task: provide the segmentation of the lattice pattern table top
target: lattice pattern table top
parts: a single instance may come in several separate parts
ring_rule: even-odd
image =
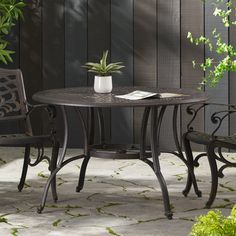
[[[38,92],[33,95],[33,99],[39,102],[57,105],[73,106],[84,107],[140,107],[151,106],[166,105],[187,104],[201,102],[208,100],[208,96],[203,92],[193,90],[185,89],[163,89],[143,87],[117,87],[113,89],[112,93],[107,94],[103,94],[95,93],[93,87],[75,87],[73,88],[68,88],[47,90]],[[165,93],[178,93],[183,94],[183,96],[167,98],[148,98],[140,100],[129,100],[115,97],[115,95],[121,95],[129,93],[136,90],[141,90],[150,92]]]

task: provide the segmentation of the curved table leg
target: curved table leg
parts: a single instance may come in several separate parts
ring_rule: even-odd
[[[183,191],[183,195],[186,196],[187,196],[191,188],[192,184],[193,184],[195,192],[199,198],[200,196],[201,198],[201,191],[198,190],[197,182],[195,177],[194,170],[193,158],[192,151],[190,144],[190,141],[184,137],[183,138],[184,146],[188,163],[188,173],[186,186],[184,190]]]
[[[30,146],[28,145],[26,145],[25,149],[24,158],[23,167],[21,176],[19,186],[18,184],[18,188],[19,192],[21,192],[24,186],[27,173],[29,162],[30,164]]]
[[[150,107],[146,107],[144,111],[143,117],[142,120],[141,133],[140,150],[140,159],[145,162],[146,158],[145,159],[146,145],[146,137],[148,121],[150,112],[151,107],[150,109]]]
[[[102,108],[97,108],[98,122],[99,126],[100,142],[102,144],[106,143],[105,142],[105,135],[104,131],[105,129],[104,118]]]
[[[89,127],[87,127],[85,121],[79,108],[76,108],[76,110],[78,114],[82,124],[82,126],[84,137],[84,153],[85,157],[82,163],[78,184],[76,188],[76,192],[80,192],[83,189],[86,171],[88,163],[90,159],[89,147],[87,146],[93,141],[94,127],[94,110],[93,108],[89,108]],[[87,130],[89,129],[89,135],[87,131]]]
[[[175,144],[178,153],[176,155],[184,162],[188,169],[188,174],[186,186],[182,193],[183,193],[184,196],[188,196],[187,195],[190,190],[192,184],[193,184],[195,192],[198,197],[201,197],[202,194],[198,187],[194,172],[193,160],[192,155],[191,148],[189,144],[190,143],[185,142],[185,138],[184,141],[185,149],[187,157],[187,161],[185,158],[183,154],[181,146],[179,140],[178,136],[177,123],[177,118],[179,105],[175,105],[174,107],[173,116],[173,132]],[[191,155],[190,153],[191,151]]]
[[[50,168],[51,174],[56,169],[57,165],[57,160],[60,146],[59,142],[54,140],[53,142],[53,146],[52,150]],[[58,198],[57,192],[56,189],[56,175],[51,182],[51,189],[54,202],[57,202]]]
[[[65,133],[64,134],[64,139],[63,144],[62,151],[58,159],[57,167],[52,172],[49,178],[48,178],[46,186],[45,186],[41,202],[40,206],[38,208],[38,213],[41,213],[43,210],[44,209],[47,197],[49,188],[53,180],[54,182],[57,173],[62,167],[63,162],[65,157],[67,147],[68,139],[68,121],[66,111],[64,106],[61,106],[62,113],[63,117]]]
[[[171,211],[167,186],[161,171],[159,160],[159,156],[160,152],[159,147],[159,138],[161,125],[164,113],[165,113],[166,106],[162,106],[158,119],[157,118],[157,108],[152,106],[151,111],[151,146],[153,161],[154,171],[158,179],[162,192],[164,204],[165,214],[166,215],[168,219],[172,219],[172,217],[173,213]]]

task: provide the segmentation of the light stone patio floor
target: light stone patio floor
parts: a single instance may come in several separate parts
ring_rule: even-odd
[[[107,236],[112,235],[131,236],[155,236],[183,236],[188,235],[196,217],[208,211],[204,206],[208,196],[210,184],[209,169],[206,158],[202,159],[200,167],[196,171],[199,186],[203,193],[203,198],[197,198],[192,191],[186,199],[182,194],[186,179],[186,168],[176,157],[170,154],[161,154],[161,161],[162,171],[165,177],[168,187],[170,199],[174,214],[173,220],[167,220],[164,216],[162,198],[158,182],[150,167],[138,160],[109,160],[92,158],[88,166],[86,179],[84,188],[80,194],[75,192],[81,161],[76,161],[66,166],[57,176],[58,191],[59,199],[58,203],[53,203],[50,192],[48,197],[47,206],[42,214],[36,214],[36,208],[40,201],[44,184],[49,173],[45,162],[29,170],[25,189],[20,194],[17,189],[22,163],[23,149],[15,148],[0,148],[1,157],[0,174],[1,172],[0,195],[0,236],[15,235],[29,236],[34,235],[75,236]],[[236,180],[235,169],[228,169],[226,173],[226,177],[220,180],[219,190],[213,207],[222,208],[224,214],[228,215],[236,199]],[[78,154],[79,150],[69,150],[67,156]]]

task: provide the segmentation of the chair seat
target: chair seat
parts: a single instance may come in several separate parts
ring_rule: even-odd
[[[212,141],[213,141],[212,135],[201,132],[195,131],[191,131],[186,134],[186,138],[192,141],[193,142],[200,144],[206,145]],[[232,135],[234,136],[214,136],[214,140],[216,140],[226,144],[229,144],[236,145],[236,135]]]
[[[0,145],[3,146],[22,146],[36,144],[49,143],[50,137],[52,136],[48,135],[45,135],[31,136],[27,134],[23,133],[19,134],[14,134],[0,135]]]

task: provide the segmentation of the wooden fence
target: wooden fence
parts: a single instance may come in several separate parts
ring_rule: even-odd
[[[196,89],[203,76],[203,71],[192,69],[192,59],[202,62],[209,52],[203,48],[198,48],[190,44],[186,38],[187,32],[191,31],[194,35],[204,34],[210,37],[214,25],[219,24],[217,18],[212,15],[211,0],[204,6],[201,0],[56,0],[31,0],[25,12],[25,19],[16,28],[16,32],[12,35],[13,47],[16,51],[15,62],[9,67],[19,67],[23,70],[27,92],[29,98],[37,91],[45,89],[93,85],[93,77],[80,67],[87,61],[97,60],[101,55],[102,51],[109,49],[111,61],[123,61],[126,66],[122,75],[114,78],[114,86],[127,86],[138,85],[177,88],[187,88]],[[113,142],[138,142],[141,109],[113,109],[106,112],[107,135]],[[216,89],[206,89],[212,97],[211,101],[223,103],[236,103],[236,81],[230,73]],[[169,110],[164,121],[161,143],[163,147],[173,146],[170,121]],[[211,111],[206,110],[198,120],[196,126],[204,130],[210,130],[210,124],[206,119]],[[226,30],[222,27],[221,32],[227,42],[236,43],[236,31],[232,29]],[[187,117],[183,107],[179,113],[179,129],[182,133],[186,128]],[[78,146],[81,142],[81,132],[76,132],[71,128],[71,146]],[[233,133],[236,129],[236,121],[232,119],[224,124],[224,133]],[[77,119],[71,110],[70,121],[71,127],[77,123]],[[61,127],[58,132],[63,132]]]

